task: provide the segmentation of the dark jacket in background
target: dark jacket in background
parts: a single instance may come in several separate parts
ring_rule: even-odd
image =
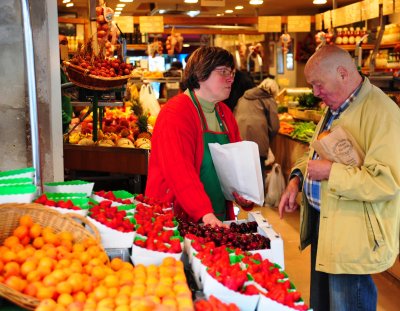
[[[260,157],[267,157],[270,141],[270,139],[278,133],[279,127],[279,121],[276,102],[270,93],[258,87],[254,87],[254,88],[247,90],[239,100],[234,110],[234,114],[238,125],[241,136],[243,140],[253,141],[257,143],[259,148]]]

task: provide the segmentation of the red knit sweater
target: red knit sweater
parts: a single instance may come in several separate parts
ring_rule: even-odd
[[[200,169],[204,152],[203,133],[198,113],[190,97],[185,94],[179,94],[168,101],[161,110],[157,118],[152,137],[152,147],[150,155],[148,174],[145,193],[146,196],[168,201],[174,203],[174,211],[177,216],[197,222],[206,214],[213,212],[212,205],[200,179]],[[231,110],[221,101],[216,107],[229,132],[229,142],[237,142],[241,140],[237,124]],[[227,202],[227,219],[234,219],[232,201]]]

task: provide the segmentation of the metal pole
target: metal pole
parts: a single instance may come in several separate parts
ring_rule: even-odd
[[[35,169],[35,185],[38,189],[39,193],[41,188],[40,154],[39,149],[38,128],[37,105],[36,83],[35,76],[35,70],[34,55],[32,31],[29,8],[29,0],[21,0],[22,17],[23,21],[24,41],[25,54],[28,91],[29,99],[30,121],[31,134],[32,154],[32,162]]]

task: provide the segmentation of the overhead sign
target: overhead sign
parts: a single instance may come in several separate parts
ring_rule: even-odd
[[[315,17],[315,26],[316,30],[322,30],[323,28],[322,29],[323,14],[316,14]]]
[[[258,32],[281,32],[282,30],[282,17],[280,16],[261,16],[259,17],[258,18]]]
[[[310,32],[311,30],[311,16],[288,16],[288,27],[287,31],[290,32]]]
[[[225,5],[225,0],[201,0],[201,6],[207,6],[224,7]]]
[[[361,2],[360,2],[353,4],[349,5],[333,10],[332,11],[332,21],[333,27],[334,27],[355,23],[361,21]]]
[[[114,16],[113,18],[115,22],[118,26],[120,30],[124,33],[133,33],[134,31],[134,21],[133,16]]]
[[[323,17],[324,23],[324,29],[328,29],[331,28],[331,10],[324,12],[323,15],[324,19]]]
[[[164,23],[163,16],[140,16],[139,19],[139,27],[140,31],[142,34],[147,33],[164,33]]]

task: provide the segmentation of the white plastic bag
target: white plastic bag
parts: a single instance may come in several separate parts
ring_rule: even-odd
[[[160,106],[156,97],[153,89],[151,85],[149,84],[142,84],[139,95],[140,96],[139,98],[145,112],[150,113],[150,115],[157,116],[160,110]]]
[[[284,191],[286,186],[284,177],[282,173],[281,167],[278,163],[274,163],[271,172],[267,174],[266,183],[266,187],[265,204],[273,207],[277,207],[279,205],[280,199]]]
[[[249,141],[243,141],[239,142],[221,145],[217,143],[210,143],[209,146],[214,165],[225,197],[228,200],[234,200],[232,193],[235,191],[244,198],[251,201],[260,206],[262,206],[264,201],[264,193],[258,146],[255,142]]]
[[[268,166],[274,163],[275,161],[275,157],[270,147],[268,150],[267,160],[266,158],[265,162],[265,166]]]

